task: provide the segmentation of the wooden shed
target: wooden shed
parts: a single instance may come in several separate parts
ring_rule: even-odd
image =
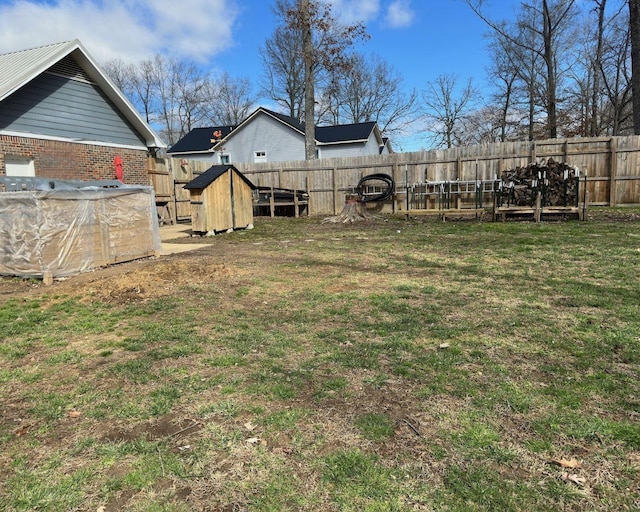
[[[253,224],[253,192],[256,188],[251,181],[247,178],[233,165],[215,165],[184,186],[190,193],[190,203],[192,219],[192,228],[193,232],[212,233],[226,231],[231,229],[246,228]]]

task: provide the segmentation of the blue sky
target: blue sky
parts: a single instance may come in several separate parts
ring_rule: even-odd
[[[224,71],[233,76],[245,76],[258,83],[262,70],[259,48],[273,31],[275,22],[271,9],[273,2],[266,0],[117,0],[0,0],[0,53],[78,38],[98,62],[117,57],[129,62],[138,62],[159,53],[194,61],[215,75]],[[361,52],[379,54],[402,75],[406,88],[421,91],[440,74],[456,74],[462,83],[471,76],[477,86],[485,86],[487,59],[485,34],[488,27],[460,0],[332,0],[335,14],[346,22],[362,20],[372,38],[358,47]],[[489,12],[494,19],[508,18],[519,4],[519,0],[491,0]],[[425,143],[413,136],[398,142],[403,150],[415,150]]]

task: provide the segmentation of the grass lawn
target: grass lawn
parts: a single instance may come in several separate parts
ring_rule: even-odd
[[[354,225],[321,224],[321,219],[256,219],[256,229],[200,239],[203,248],[193,252],[115,266],[45,286],[37,282],[0,277],[0,510],[103,511],[353,511],[640,510],[640,209],[597,209],[588,222],[443,222],[392,217]]]

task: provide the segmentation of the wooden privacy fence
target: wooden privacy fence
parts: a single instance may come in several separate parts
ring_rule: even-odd
[[[384,204],[380,211],[397,213],[421,207],[413,203],[412,194],[406,192],[417,184],[452,181],[468,182],[495,180],[503,171],[534,162],[542,162],[552,158],[578,168],[587,175],[586,184],[590,205],[640,205],[640,171],[639,167],[640,136],[558,139],[539,141],[522,141],[486,144],[474,146],[377,156],[266,163],[239,163],[233,164],[257,186],[304,190],[309,193],[309,215],[335,215],[343,209],[345,195],[353,193],[361,177],[375,173],[387,173],[395,179],[396,192],[393,198]],[[188,197],[181,188],[196,175],[210,167],[211,163],[190,160],[168,159],[155,162],[156,168],[164,169],[173,176],[176,217],[180,220],[189,218]],[[484,201],[488,205],[492,199],[487,195]],[[459,206],[473,206],[473,196],[470,203]]]

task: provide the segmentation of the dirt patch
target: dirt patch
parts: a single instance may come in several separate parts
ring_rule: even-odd
[[[122,304],[141,302],[160,297],[172,295],[180,288],[186,286],[197,286],[210,283],[221,278],[246,274],[241,268],[216,261],[216,255],[199,252],[197,257],[191,253],[177,254],[133,261],[98,269],[81,274],[55,280],[52,285],[46,286],[39,280],[4,276],[0,278],[0,299],[35,297],[39,295],[74,296],[82,296],[82,301],[87,302],[98,300],[109,303]]]
[[[202,429],[204,425],[202,422],[189,419],[179,419],[174,415],[170,415],[155,420],[135,425],[129,429],[121,427],[110,431],[106,433],[102,436],[102,440],[106,442],[130,442],[142,439],[149,441],[168,439],[174,440],[184,438],[197,432]]]

